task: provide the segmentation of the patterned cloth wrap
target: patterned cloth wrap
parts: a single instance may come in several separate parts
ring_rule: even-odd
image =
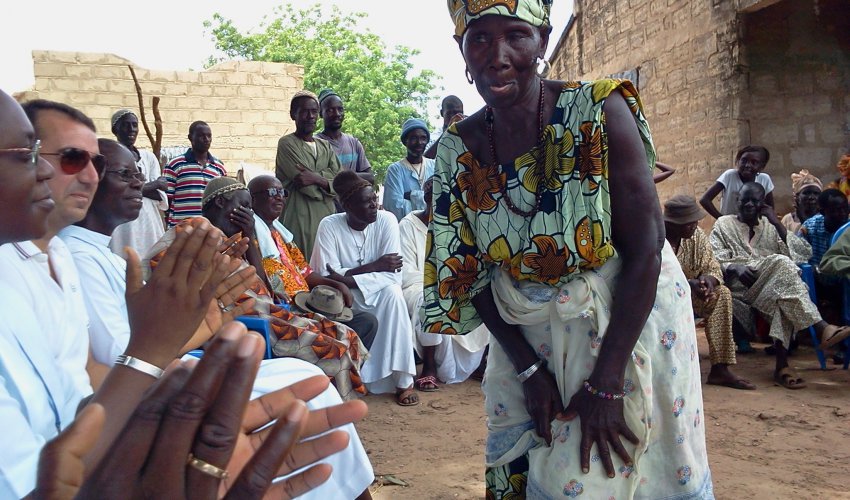
[[[343,399],[353,399],[357,394],[365,395],[367,391],[358,371],[369,354],[354,330],[340,323],[335,322],[317,313],[303,313],[295,314],[275,304],[267,288],[259,279],[255,285],[244,293],[237,303],[254,297],[255,301],[254,311],[249,313],[269,320],[272,331],[277,340],[273,342],[272,350],[275,357],[292,357],[304,360],[319,367],[330,378]],[[187,219],[170,229],[150,251],[144,263],[146,278],[154,269],[178,234],[191,224],[193,219]],[[246,267],[248,263],[244,263],[236,272]]]
[[[485,15],[498,15],[520,19],[534,26],[549,26],[549,16],[553,0],[447,0],[449,12],[455,25],[455,36],[462,36],[471,22]]]

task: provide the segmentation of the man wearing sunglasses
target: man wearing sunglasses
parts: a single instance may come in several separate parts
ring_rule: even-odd
[[[213,138],[211,130],[208,124],[202,121],[196,121],[190,124],[188,138],[192,146],[184,154],[173,159],[164,170],[163,174],[167,182],[166,193],[168,198],[169,208],[167,218],[168,227],[174,227],[184,219],[201,216],[203,192],[207,185],[212,179],[227,175],[224,164],[208,152]]]
[[[346,285],[313,272],[293,238],[292,234],[279,220],[286,204],[289,194],[278,179],[271,175],[263,175],[253,178],[248,186],[252,199],[252,206],[254,213],[254,233],[258,243],[261,262],[249,262],[256,267],[264,270],[273,292],[277,295],[291,298],[300,292],[309,290],[319,285],[331,286],[339,290],[343,297],[346,307],[350,307],[353,300],[351,292]],[[378,320],[373,314],[363,311],[354,311],[353,317],[348,321],[340,321],[356,332],[368,350],[371,346],[378,329]]]
[[[164,225],[162,215],[169,208],[166,194],[167,180],[162,176],[159,161],[151,151],[137,149],[135,145],[139,129],[139,121],[135,113],[128,109],[123,109],[112,114],[111,129],[117,140],[133,154],[137,168],[142,175],[144,184],[142,188],[142,207],[138,217],[134,220],[121,225],[114,230],[109,246],[114,253],[124,256],[123,247],[130,246],[140,255],[145,255],[148,251],[164,234]]]

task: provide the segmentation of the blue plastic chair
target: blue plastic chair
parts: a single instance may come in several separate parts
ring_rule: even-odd
[[[850,280],[843,276],[841,279],[843,295],[842,316],[844,325],[850,325]],[[843,369],[847,370],[850,365],[850,338],[844,341],[845,348]],[[850,222],[847,222],[838,229],[834,234],[829,245],[834,245],[839,238],[850,226]]]
[[[252,316],[241,316],[236,318],[236,320],[244,324],[248,330],[257,332],[261,334],[265,341],[265,354],[263,359],[273,359],[272,343],[270,339],[274,338],[269,320],[263,318]],[[186,353],[197,358],[202,358],[204,350],[200,349],[196,349]]]
[[[807,263],[797,265],[801,268],[801,277],[808,288],[811,301],[817,306],[818,301],[816,296],[814,271],[811,265]],[[815,350],[821,369],[826,371],[826,359],[825,354],[821,348],[820,350],[820,343],[818,336],[814,327],[810,325],[809,329]]]

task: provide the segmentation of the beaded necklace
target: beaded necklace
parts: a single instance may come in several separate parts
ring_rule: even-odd
[[[546,183],[544,178],[545,172],[545,166],[541,164],[541,157],[543,156],[544,134],[543,118],[545,102],[545,88],[542,79],[540,82],[540,88],[538,112],[538,142],[535,148],[535,162],[539,177],[536,191],[535,192],[535,204],[531,211],[525,211],[516,207],[507,190],[507,186],[502,190],[503,198],[509,210],[515,214],[525,218],[533,217],[540,210],[543,192]],[[492,166],[497,168],[501,168],[500,164],[497,158],[494,137],[494,117],[492,108],[488,105],[485,109],[485,114],[484,118],[486,123]]]

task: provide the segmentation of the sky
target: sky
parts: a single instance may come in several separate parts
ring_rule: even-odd
[[[201,2],[150,0],[143,2],[120,2],[113,0],[47,0],[33,4],[22,2],[7,2],[0,26],[0,55],[2,62],[0,73],[0,89],[10,93],[28,89],[33,83],[31,50],[49,50],[111,53],[129,59],[142,68],[166,70],[202,70],[208,57],[216,54],[211,35],[204,30],[203,23],[217,13],[233,21],[242,31],[257,28],[263,17],[285,2],[268,0],[208,0]],[[437,81],[434,98],[455,93],[464,103],[468,114],[481,107],[483,102],[465,78],[463,59],[452,37],[453,25],[449,17],[445,0],[291,0],[292,7],[302,9],[317,3],[337,6],[344,12],[365,12],[369,16],[361,21],[360,26],[379,35],[388,47],[404,45],[422,52],[412,60],[416,69],[431,69],[443,78]],[[553,31],[548,50],[553,49],[572,12],[572,0],[555,0],[552,12]],[[435,98],[428,111],[432,123],[438,123],[439,100]]]

